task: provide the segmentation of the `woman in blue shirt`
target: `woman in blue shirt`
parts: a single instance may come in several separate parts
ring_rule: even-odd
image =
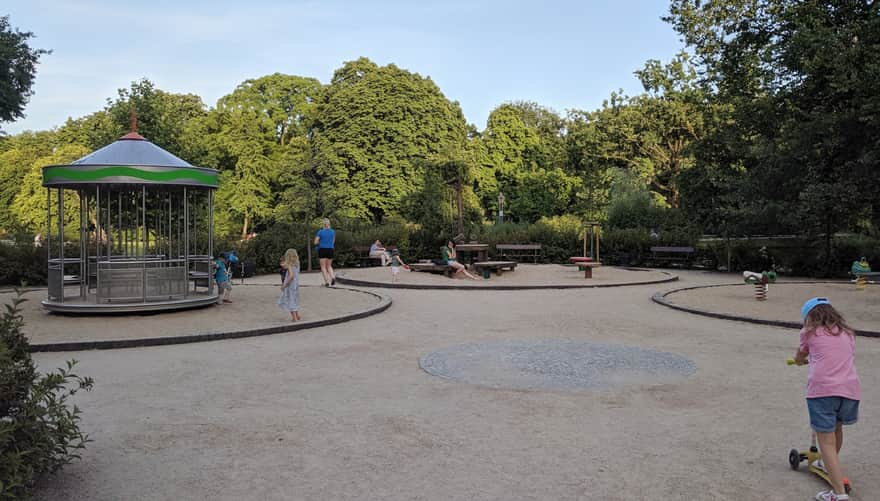
[[[330,226],[330,220],[326,218],[322,220],[322,229],[318,230],[313,243],[318,246],[318,254],[322,275],[324,279],[324,286],[335,285],[335,275],[332,266],[332,261],[334,256],[335,238],[335,231]]]

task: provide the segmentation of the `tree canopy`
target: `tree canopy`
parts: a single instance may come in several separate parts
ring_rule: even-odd
[[[48,159],[102,147],[126,132],[131,110],[137,111],[140,132],[158,145],[193,163],[222,171],[215,222],[220,233],[242,235],[279,223],[309,223],[324,215],[372,225],[391,220],[415,225],[428,239],[454,235],[462,227],[477,231],[494,221],[503,194],[507,220],[524,223],[587,220],[641,228],[662,222],[682,226],[688,233],[824,235],[828,246],[834,232],[878,233],[880,211],[874,195],[880,185],[877,164],[880,153],[880,95],[874,91],[880,72],[880,5],[866,0],[815,3],[790,0],[672,0],[665,20],[681,35],[685,47],[665,61],[651,59],[634,71],[644,90],[634,96],[614,91],[598,109],[569,109],[562,115],[536,102],[513,100],[494,107],[482,129],[466,122],[458,103],[446,97],[430,78],[392,64],[383,66],[364,58],[343,63],[326,85],[313,78],[276,73],[244,81],[210,108],[196,95],[167,93],[145,79],[134,82],[99,110],[49,131],[21,134],[0,140],[0,229],[6,233],[39,227],[34,166]],[[29,51],[32,64],[45,51]]]
[[[30,48],[28,41],[35,36],[30,32],[23,32],[11,27],[8,16],[1,16],[0,21],[0,123],[13,121],[24,116],[24,108],[33,92],[32,88],[36,72],[36,67],[41,56],[49,54],[50,50]]]

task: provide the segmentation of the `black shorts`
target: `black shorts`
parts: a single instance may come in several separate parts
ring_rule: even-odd
[[[332,248],[319,248],[318,253],[318,257],[321,259],[333,259],[334,257],[334,249]]]

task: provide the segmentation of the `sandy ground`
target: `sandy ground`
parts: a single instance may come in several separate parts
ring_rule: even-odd
[[[477,280],[469,279],[462,274],[452,278],[446,277],[442,274],[401,270],[399,283],[404,284],[446,286],[468,286],[485,287],[518,285],[531,286],[564,285],[569,286],[623,284],[662,281],[675,276],[675,270],[639,270],[605,266],[593,268],[593,278],[584,279],[584,273],[574,266],[552,265],[540,265],[519,263],[514,271],[503,271],[502,275],[492,274],[490,279],[483,279],[477,272],[471,273],[478,276]],[[391,274],[390,267],[351,268],[342,272],[343,277],[377,283],[391,283]]]
[[[808,445],[809,431],[803,393],[807,369],[784,365],[797,344],[797,331],[690,315],[651,302],[652,293],[681,286],[735,281],[734,277],[683,271],[677,283],[602,289],[515,291],[447,291],[387,290],[395,302],[387,312],[350,323],[273,336],[151,348],[34,355],[43,370],[56,367],[71,357],[80,360],[79,371],[96,379],[96,389],[75,399],[83,409],[82,427],[93,437],[81,460],[41,484],[37,499],[152,500],[287,500],[375,500],[570,499],[645,500],[810,499],[825,485],[814,475],[788,468],[788,450]],[[696,373],[678,383],[622,385],[602,390],[552,391],[503,390],[445,380],[419,370],[419,356],[463,343],[543,339],[616,343],[678,354],[696,363]],[[855,488],[852,500],[880,500],[880,410],[880,339],[858,339],[858,363],[864,394],[860,423],[847,429],[842,459]]]
[[[277,306],[280,278],[276,275],[247,279],[244,286],[236,279],[232,294],[233,303],[178,312],[142,315],[98,316],[69,316],[49,313],[40,306],[40,301],[45,298],[45,290],[28,292],[23,296],[28,300],[21,306],[26,325],[25,330],[32,344],[127,339],[149,338],[237,331],[290,324],[289,313]],[[377,304],[380,300],[376,296],[351,289],[320,287],[318,275],[303,275],[303,282],[310,284],[302,286],[300,294],[302,322],[321,320],[345,314],[363,311]],[[0,301],[7,303],[15,294],[0,294]]]
[[[872,285],[863,290],[859,290],[851,283],[779,283],[770,285],[766,301],[757,301],[754,297],[754,286],[745,284],[728,287],[718,287],[695,289],[676,292],[665,296],[669,302],[676,304],[713,312],[747,316],[754,318],[800,322],[800,307],[806,299],[813,297],[827,297],[844,315],[850,325],[857,329],[880,331],[880,286]]]

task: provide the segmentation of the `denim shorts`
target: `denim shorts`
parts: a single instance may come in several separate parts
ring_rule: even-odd
[[[810,423],[813,430],[817,432],[831,432],[835,431],[837,424],[850,425],[858,421],[858,415],[859,401],[850,399],[843,397],[821,397],[817,398],[806,398],[810,419]]]

